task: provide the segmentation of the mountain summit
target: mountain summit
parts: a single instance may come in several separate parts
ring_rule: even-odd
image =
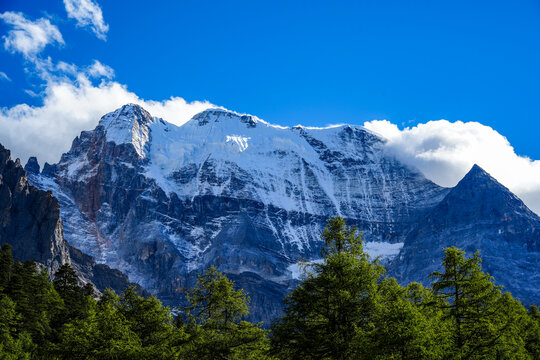
[[[405,283],[412,281],[426,281],[428,275],[439,267],[444,248],[454,246],[464,249],[469,253],[479,250],[482,257],[484,270],[490,273],[507,290],[527,304],[539,303],[540,275],[538,271],[540,262],[540,218],[533,212],[517,197],[476,164],[449,193],[443,200],[423,217],[408,235],[398,259],[394,261],[391,272]]]
[[[117,144],[132,144],[139,157],[143,158],[145,155],[144,147],[149,140],[149,127],[155,119],[144,109],[140,106],[135,104],[128,104],[117,110],[102,117],[98,125],[103,127],[106,134],[107,141],[113,142]]]
[[[210,109],[202,112],[180,127],[153,117],[138,106],[128,105],[104,116],[94,131],[83,131],[59,162],[31,179],[36,185],[53,191],[60,201],[67,240],[94,256],[99,261],[126,272],[132,279],[155,293],[166,303],[175,304],[183,300],[183,289],[192,285],[198,273],[214,264],[250,294],[253,307],[252,320],[270,321],[280,313],[282,296],[296,283],[298,259],[318,259],[322,243],[319,237],[329,217],[341,215],[364,232],[366,247],[373,255],[384,254],[384,261],[391,261],[400,250],[421,239],[409,236],[415,230],[420,236],[419,220],[428,218],[446,200],[451,204],[454,190],[440,187],[384,152],[385,140],[362,127],[348,125],[327,128],[285,127],[270,124],[251,115],[244,115],[222,109]],[[439,228],[450,233],[455,226],[449,220]]]

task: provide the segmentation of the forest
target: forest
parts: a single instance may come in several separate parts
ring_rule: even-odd
[[[431,274],[429,288],[415,282],[404,286],[388,275],[378,259],[371,259],[363,249],[363,238],[357,229],[347,225],[343,218],[332,218],[321,235],[324,245],[321,254],[324,260],[319,263],[303,263],[304,275],[300,283],[284,300],[283,315],[267,329],[260,323],[251,323],[244,320],[249,311],[249,296],[213,266],[199,276],[195,287],[186,291],[187,307],[167,308],[155,297],[141,297],[132,286],[119,295],[109,289],[98,295],[91,284],[81,285],[74,270],[66,263],[52,277],[34,262],[18,263],[12,258],[10,245],[3,245],[0,252],[0,359],[461,359],[540,359],[540,313],[537,306],[525,307],[500,287],[490,275],[482,271],[480,253],[468,254],[455,247],[445,248],[440,270]]]

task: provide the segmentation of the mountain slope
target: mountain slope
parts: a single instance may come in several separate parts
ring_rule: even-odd
[[[269,321],[281,312],[281,297],[295,282],[292,268],[300,258],[313,259],[319,257],[321,231],[330,216],[342,215],[362,229],[374,252],[392,246],[395,255],[417,218],[441,201],[448,191],[427,180],[419,173],[404,166],[384,153],[384,140],[361,127],[342,126],[319,129],[302,127],[286,128],[269,124],[255,117],[218,109],[205,110],[180,128],[152,116],[139,106],[127,105],[102,117],[94,131],[83,131],[57,165],[46,164],[41,174],[35,172],[29,177],[36,186],[53,191],[61,203],[66,237],[70,243],[95,257],[98,261],[119,269],[167,302],[176,303],[182,300],[185,287],[192,285],[197,273],[213,264],[236,280],[239,286],[250,290],[254,310],[252,319]]]
[[[501,284],[515,296],[527,304],[540,304],[540,218],[525,206],[523,202],[478,166],[476,164],[469,172],[447,195],[440,203],[429,212],[407,236],[404,247],[391,266],[391,274],[396,276],[404,283],[415,281],[427,283],[427,276],[433,271],[439,269],[444,247],[454,246],[461,248],[469,253],[479,250],[483,260],[483,269],[495,277],[497,283]]]
[[[0,244],[9,243],[12,247],[13,256],[18,261],[31,260],[41,264],[48,270],[49,274],[54,274],[62,264],[70,263],[78,273],[81,283],[92,282],[98,290],[102,291],[106,288],[110,288],[120,291],[130,284],[126,275],[103,264],[96,264],[93,258],[71,246],[64,240],[63,228],[59,203],[50,191],[46,192],[36,188],[27,181],[27,174],[18,161],[11,161],[10,152],[0,144]],[[36,170],[34,162],[30,162],[26,169]]]

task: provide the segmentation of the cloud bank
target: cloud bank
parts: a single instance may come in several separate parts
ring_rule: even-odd
[[[110,75],[111,69],[96,61],[93,65],[76,73],[75,79],[64,77],[50,78],[43,93],[43,106],[30,106],[26,104],[20,104],[13,107],[0,109],[0,141],[3,145],[12,150],[13,157],[19,157],[24,163],[29,156],[37,156],[40,162],[57,162],[61,154],[69,150],[72,140],[79,135],[81,130],[93,129],[103,115],[127,103],[134,103],[139,104],[149,111],[152,115],[161,117],[174,124],[179,125],[184,123],[197,113],[214,106],[208,102],[202,101],[186,102],[183,98],[177,97],[162,101],[149,101],[142,99],[118,82],[102,79],[100,83],[94,86],[90,77],[97,76]]]
[[[64,4],[69,18],[75,19],[79,27],[89,27],[97,37],[103,40],[106,40],[106,35],[110,27],[104,22],[102,11],[99,5],[91,0],[64,0]]]
[[[24,14],[16,12],[5,12],[0,15],[0,19],[7,24],[12,26],[12,29],[8,31],[7,35],[3,36],[4,42],[4,48],[11,53],[20,53],[28,60],[32,60],[49,44],[58,44],[63,45],[64,41],[60,32],[56,26],[50,23],[49,19],[41,18],[33,22],[25,17]]]
[[[385,120],[377,120],[364,123],[364,126],[388,139],[387,150],[401,161],[420,170],[429,179],[442,186],[455,186],[474,164],[478,164],[500,182],[521,198],[531,210],[540,215],[540,161],[517,155],[514,149],[506,138],[490,127],[476,122],[451,122],[444,120],[432,121],[412,127],[400,130],[397,125]]]

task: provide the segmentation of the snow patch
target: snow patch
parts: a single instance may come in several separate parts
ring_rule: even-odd
[[[317,263],[323,263],[325,259],[314,259],[316,260],[306,261],[300,261],[296,263],[294,263],[288,266],[287,269],[290,273],[291,278],[297,280],[302,280],[309,271],[309,265]]]
[[[403,242],[394,243],[384,242],[379,242],[373,241],[375,242],[364,242],[364,251],[369,254],[372,259],[374,259],[380,256],[382,261],[387,261],[392,259],[396,257],[404,246]]]
[[[233,142],[237,144],[240,152],[241,152],[245,151],[248,147],[248,140],[252,138],[248,137],[244,137],[236,135],[231,135],[233,136],[226,136],[226,142]]]

